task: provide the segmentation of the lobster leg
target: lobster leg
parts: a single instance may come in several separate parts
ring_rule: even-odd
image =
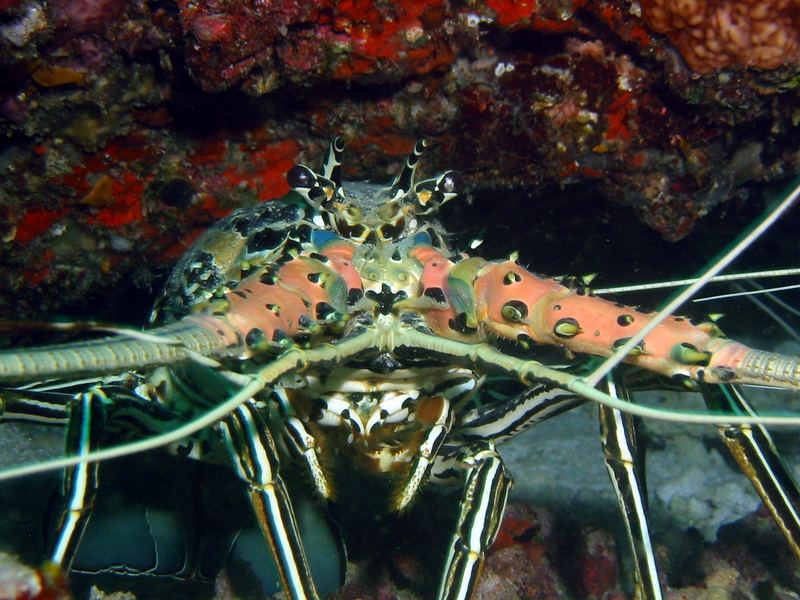
[[[437,600],[468,600],[472,595],[479,577],[485,553],[497,535],[513,480],[492,443],[484,443],[474,448],[463,462],[469,468],[463,490],[458,521],[449,549]]]
[[[49,555],[51,560],[66,570],[69,570],[92,510],[97,490],[99,463],[93,462],[80,464],[64,470],[62,494],[65,505],[59,519],[54,540]],[[84,455],[98,448],[106,416],[105,409],[108,399],[102,389],[94,388],[78,395],[69,412],[66,441],[66,451],[68,455]]]
[[[585,399],[573,393],[544,382],[537,382],[507,401],[491,403],[466,412],[458,425],[458,442],[469,443],[481,440],[490,440],[497,444],[512,438],[538,423],[566,412],[586,402]]]
[[[37,392],[9,390],[0,400],[2,404],[2,413],[0,413],[0,422],[16,422],[59,425],[66,426],[69,421],[69,404],[74,396],[73,394],[37,394]]]
[[[644,600],[661,600],[662,594],[649,527],[647,498],[643,466],[643,456],[638,451],[635,423],[633,417],[618,410],[599,405],[599,421],[606,466],[619,502],[634,560],[634,575],[635,597]],[[607,391],[614,397],[630,401],[630,397],[622,375],[617,370],[606,378]]]
[[[722,426],[718,428],[721,439],[768,509],[795,556],[800,557],[800,489],[778,453],[771,437],[763,426]],[[737,385],[712,385],[701,383],[700,389],[706,403],[711,409],[734,414],[756,415]]]
[[[248,484],[250,497],[257,520],[269,544],[279,570],[283,588],[292,600],[317,600],[319,597],[315,587],[288,492],[279,472],[280,464],[276,447],[263,415],[254,402],[250,401],[242,405],[220,423],[219,431],[240,477]]]

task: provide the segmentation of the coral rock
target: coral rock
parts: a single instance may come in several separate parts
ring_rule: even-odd
[[[800,3],[794,0],[650,0],[641,2],[643,19],[657,32],[666,34],[692,69],[698,73],[707,74],[715,70],[731,67],[755,67],[763,69],[774,69],[786,63],[797,63],[800,56],[800,22],[798,10]]]

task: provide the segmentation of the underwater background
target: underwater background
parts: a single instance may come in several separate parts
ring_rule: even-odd
[[[420,168],[427,176],[452,168],[463,174],[468,192],[443,208],[438,217],[457,248],[495,260],[519,251],[521,265],[547,275],[598,273],[593,288],[687,278],[699,272],[770,205],[799,170],[800,13],[795,2],[728,0],[352,1],[162,0],[0,0],[0,319],[20,321],[97,320],[141,327],[173,264],[204,230],[235,208],[278,199],[289,190],[284,173],[297,162],[316,166],[333,136],[345,138],[344,179],[389,181],[420,136],[432,143]],[[268,551],[257,536],[237,480],[227,469],[157,453],[105,464],[101,514],[88,536],[84,571],[127,570],[127,576],[76,574],[69,584],[55,576],[48,598],[264,598]],[[488,561],[478,599],[625,598],[632,592],[622,524],[604,466],[594,406],[585,406],[532,429],[500,449],[517,481],[503,531]],[[800,596],[800,571],[749,484],[727,455],[714,429],[644,422],[652,519],[670,597],[788,599]],[[339,511],[334,523],[309,501],[306,526],[318,536],[318,572],[335,598],[425,598],[438,576],[436,565],[450,532],[455,502],[432,491],[399,520]],[[0,485],[0,589],[14,589],[21,565],[40,570],[58,474]],[[798,316],[777,306],[783,325],[746,298],[688,305],[681,313],[697,318],[719,312],[725,334],[760,348],[799,354]],[[797,266],[800,216],[795,207],[733,266],[735,272]],[[45,459],[64,451],[61,429],[4,423],[0,428],[2,466]],[[4,345],[20,346],[62,339],[52,332],[4,326]],[[797,477],[800,453],[794,432],[775,431],[775,439]],[[664,304],[670,289],[621,295],[620,301],[655,308]],[[654,403],[700,409],[695,396],[647,391]],[[798,394],[759,392],[766,406],[798,409]],[[336,592],[344,562],[340,541],[348,538],[349,584]],[[786,291],[779,298],[796,308],[799,292]],[[352,519],[376,535],[351,534]],[[293,483],[302,498],[304,482]]]

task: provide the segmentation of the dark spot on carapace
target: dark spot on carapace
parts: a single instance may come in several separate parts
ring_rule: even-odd
[[[523,333],[521,333],[516,336],[516,341],[521,344],[527,346],[531,345],[533,342],[532,338],[527,334]]]
[[[439,287],[427,287],[423,293],[424,296],[432,299],[436,302],[442,304],[447,303],[447,299],[443,290]]]
[[[528,316],[528,306],[523,302],[519,300],[510,300],[504,304],[501,310],[501,314],[507,321],[514,322],[518,322],[524,319]]]
[[[277,249],[285,240],[285,232],[275,230],[268,227],[265,227],[257,231],[250,231],[247,235],[247,251],[250,253],[262,252]]]
[[[625,327],[633,323],[635,319],[632,315],[628,314],[622,314],[617,317],[617,324],[620,326]]]
[[[265,335],[262,329],[257,328],[253,328],[248,331],[245,337],[245,341],[248,347],[253,347],[259,344],[264,341]]]
[[[581,330],[579,323],[575,318],[570,317],[566,317],[558,320],[556,323],[553,330],[554,334],[558,337],[565,338],[571,338],[577,335]]]
[[[359,288],[350,288],[349,292],[348,290],[347,303],[349,305],[353,305],[357,302],[362,298],[363,298],[364,294],[363,290]]]
[[[315,311],[317,320],[323,320],[335,312],[335,308],[326,302],[322,301],[317,303]]]
[[[717,366],[712,368],[712,374],[717,377],[720,381],[727,383],[736,380],[737,376],[734,370],[728,367],[724,366]]]
[[[613,349],[616,350],[618,349],[627,343],[631,338],[629,337],[623,337],[625,338],[620,338],[614,341],[612,344]]]
[[[466,313],[461,313],[456,315],[455,319],[450,318],[448,324],[451,329],[460,333],[467,334],[471,334],[476,332],[476,329],[467,325],[466,320],[467,316]]]

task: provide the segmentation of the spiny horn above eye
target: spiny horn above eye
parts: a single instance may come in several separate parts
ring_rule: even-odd
[[[340,137],[335,137],[332,140],[325,155],[323,165],[323,175],[335,185],[337,191],[341,191],[342,181],[341,167],[342,161],[342,155],[345,145],[344,140]]]
[[[425,140],[421,138],[416,143],[412,151],[408,156],[402,169],[398,175],[391,188],[390,195],[391,198],[396,198],[403,195],[409,191],[413,185],[414,175],[420,158],[429,144]]]

